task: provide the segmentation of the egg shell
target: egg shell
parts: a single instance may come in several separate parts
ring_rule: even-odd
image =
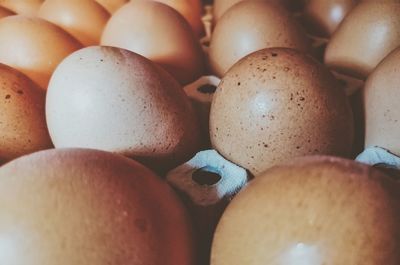
[[[8,65],[24,73],[35,82],[43,89],[46,89],[51,75],[58,63],[65,57],[74,51],[80,48],[81,44],[69,34],[59,27],[51,23],[39,18],[26,17],[22,16],[10,16],[0,20],[0,62]]]
[[[51,150],[23,157],[8,164],[0,169],[0,232],[2,241],[0,260],[0,264],[61,265],[80,265],[95,264],[99,265],[122,264],[193,265],[194,255],[191,224],[183,206],[169,186],[150,171],[135,161],[105,152],[91,150],[71,149],[69,150]]]
[[[400,2],[395,0],[384,0],[382,1],[363,1],[354,8],[346,17],[330,40],[326,49],[325,58],[325,64],[332,69],[342,73],[364,79],[370,74],[380,61],[388,55],[393,50],[400,45],[400,15]]]
[[[69,33],[86,46],[94,45],[98,45],[100,42],[101,35],[110,15],[106,9],[96,2],[92,0],[48,0],[43,3],[38,12],[38,16],[59,26]]]
[[[256,176],[272,166],[294,157],[315,154],[324,154],[346,156],[350,154],[353,140],[353,116],[347,97],[337,81],[325,67],[307,55],[291,49],[281,48],[273,48],[258,51],[242,59],[229,70],[221,81],[214,95],[210,112],[210,136],[213,147],[229,160],[247,169]]]
[[[44,1],[45,0],[0,0],[0,6],[2,6],[20,15],[33,16],[35,16],[41,5]]]
[[[289,12],[280,5],[261,0],[247,0],[237,4],[227,11],[217,24],[215,28],[211,39],[209,51],[209,60],[213,73],[219,76],[223,76],[226,71],[241,58],[253,52],[266,48],[279,47],[294,48],[303,51],[310,51],[310,44],[303,30],[291,16]]]
[[[96,0],[96,2],[97,2],[107,9],[109,12],[109,13],[113,14],[116,11],[122,6],[130,0]]]
[[[101,44],[104,45],[113,46],[127,49],[142,55],[151,60],[159,64],[176,78],[180,83],[185,84],[192,82],[202,75],[204,64],[203,54],[199,43],[196,39],[187,21],[174,9],[164,4],[158,2],[138,0],[125,5],[114,14],[107,24],[102,35]]]
[[[400,155],[400,143],[399,139],[400,131],[400,112],[398,99],[400,96],[399,86],[400,80],[399,74],[400,68],[400,49],[398,48],[383,60],[368,78],[364,90],[364,108],[366,128],[365,134],[366,136],[365,147],[378,146],[389,150],[397,155]]]
[[[168,168],[173,167],[189,159],[198,149],[200,142],[199,122],[188,98],[178,83],[165,71],[147,59],[130,51],[113,47],[92,46],[80,50],[67,57],[57,68],[52,77],[50,82],[46,100],[46,116],[51,137],[56,147],[81,147],[92,148],[115,152],[138,159],[154,168]]]
[[[185,18],[192,28],[193,32],[197,35],[195,36],[201,36],[203,32],[203,25],[201,19],[203,8],[200,0],[156,0],[156,1],[167,5],[175,9],[176,10]]]
[[[332,35],[340,24],[344,18],[350,11],[351,9],[355,7],[360,0],[323,0],[325,1],[317,0],[309,0],[306,5],[304,12],[304,16],[308,26],[312,33],[319,36],[328,37]]]
[[[14,69],[3,64],[0,64],[0,163],[8,161],[23,155],[44,149],[51,148],[52,144],[47,128],[45,118],[45,93],[31,81],[28,77]]]
[[[211,265],[243,264],[250,265],[277,265],[322,264],[326,265],[349,264],[375,265],[380,264],[395,265],[400,263],[400,231],[399,227],[400,209],[399,184],[377,170],[353,161],[330,157],[312,157],[299,160],[276,167],[264,173],[261,177],[256,179],[237,195],[224,213],[218,225],[214,238],[212,249]]]
[[[0,19],[7,16],[15,15],[16,14],[12,11],[8,9],[1,6],[0,7]]]

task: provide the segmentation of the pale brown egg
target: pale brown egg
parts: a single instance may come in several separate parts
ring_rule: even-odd
[[[59,26],[69,33],[86,46],[94,45],[98,45],[100,42],[101,35],[110,15],[106,9],[105,9],[99,4],[93,0],[46,0],[39,9],[38,16]]]
[[[27,77],[18,71],[0,63],[0,164],[26,154],[53,147],[47,128],[45,118],[45,93]]]
[[[21,16],[10,16],[0,20],[0,62],[17,69],[27,75],[43,89],[47,88],[48,81],[57,64],[65,57],[74,51],[80,48],[81,44],[69,34],[57,26],[40,18],[33,18]]]
[[[332,35],[340,24],[344,18],[357,4],[361,0],[309,0],[306,5],[304,12],[304,18],[311,32],[319,36],[328,37]]]
[[[350,160],[331,157],[309,157],[274,167],[252,182],[235,197],[224,213],[215,233],[212,249],[211,265],[228,265],[235,264],[258,265],[337,265],[341,264],[386,265],[400,265],[400,221],[400,207],[399,184],[377,170]]]
[[[259,0],[248,0],[241,2],[229,9],[216,25],[211,39],[209,51],[209,61],[214,74],[221,76],[235,63],[240,59],[253,52],[264,48],[281,47],[294,48],[303,51],[310,51],[310,44],[303,30],[291,16],[290,13],[281,6],[267,1]]]
[[[118,10],[118,9],[126,3],[130,1],[128,0],[96,0],[96,2],[97,2],[107,9],[111,14]]]
[[[364,79],[369,75],[381,60],[397,47],[400,45],[400,15],[400,1],[390,0],[384,0],[382,1],[361,1],[346,17],[332,37],[326,49],[325,58],[325,64],[336,71],[353,76]]]
[[[185,84],[189,83],[197,79],[203,73],[203,54],[199,43],[196,39],[187,21],[174,9],[164,4],[152,1],[143,1],[139,0],[125,5],[116,12],[111,18],[107,24],[102,35],[101,44],[111,46],[119,47],[127,49],[142,55],[160,65],[175,77],[180,83]]]
[[[46,116],[51,137],[56,147],[82,147],[100,149],[114,152],[138,159],[155,169],[169,169],[187,160],[198,150],[200,143],[199,123],[196,118],[196,114],[182,88],[170,75],[158,66],[147,59],[130,51],[113,47],[91,46],[78,51],[67,57],[56,69],[49,84],[46,101]]]
[[[20,15],[33,16],[35,16],[44,0],[0,0],[0,6],[2,6]]]
[[[90,264],[103,265],[141,264],[164,265],[194,265],[194,248],[191,225],[184,207],[170,187],[145,167],[132,160],[105,152],[93,150],[75,149],[42,151],[16,160],[4,166],[0,170],[0,250],[0,264],[61,265],[86,265]]]
[[[315,154],[322,154],[347,156],[351,153],[353,138],[353,118],[351,109],[347,98],[339,83],[325,67],[312,58],[295,50],[282,48],[273,48],[258,51],[242,59],[230,69],[222,79],[214,95],[210,112],[210,136],[213,147],[229,160],[247,169],[257,177],[262,172],[272,166],[294,157]]]
[[[1,6],[0,7],[0,19],[7,16],[15,15],[16,14],[12,11],[8,9]]]
[[[203,25],[201,20],[202,12],[203,12],[202,7],[203,9],[202,4],[200,0],[156,0],[156,1],[167,5],[175,9],[176,10],[187,20],[196,36],[201,36],[203,32]]]
[[[400,82],[400,49],[398,48],[383,60],[372,73],[368,78],[364,90],[364,102],[365,116],[366,132],[365,147],[378,146],[386,149],[400,156],[400,142],[399,138],[400,132],[400,111],[398,99],[400,96],[399,86]]]

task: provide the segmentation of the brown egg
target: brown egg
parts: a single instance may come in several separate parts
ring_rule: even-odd
[[[203,68],[203,54],[199,43],[196,39],[188,23],[177,11],[166,5],[152,1],[141,1],[139,0],[125,5],[114,14],[105,27],[101,41],[102,45],[114,46],[127,49],[142,55],[159,64],[175,77],[180,83],[185,84],[195,80],[202,74]]]
[[[66,56],[81,47],[81,44],[74,38],[62,29],[51,23],[39,18],[32,18],[21,16],[10,16],[0,20],[0,62],[17,69],[27,75],[43,89],[47,88],[48,81],[57,64]]]
[[[59,26],[69,33],[86,46],[95,45],[99,45],[102,32],[110,16],[107,10],[103,8],[100,4],[92,0],[46,0],[42,5],[38,13],[38,16],[51,22]]]
[[[353,133],[353,123],[352,112],[346,96],[339,83],[325,67],[310,57],[295,50],[282,48],[272,48],[258,51],[242,59],[227,72],[218,87],[214,95],[210,112],[210,134],[212,145],[227,159],[247,169],[256,176],[275,164],[285,161],[294,157],[312,154],[327,154],[345,156],[349,155],[352,149]]]
[[[325,55],[325,63],[332,69],[342,73],[365,79],[373,70],[379,62],[393,50],[400,45],[400,15],[400,2],[393,0],[387,0],[385,1],[363,1],[354,8],[344,20],[328,44]]]
[[[8,9],[1,6],[0,7],[0,19],[7,16],[15,15],[16,14],[12,11]]]
[[[202,5],[200,0],[156,0],[156,1],[167,5],[175,9],[176,10],[188,21],[194,32],[197,36],[201,36],[203,32],[203,25],[201,20],[202,12]]]
[[[53,147],[48,132],[45,119],[45,93],[38,87],[27,77],[23,74],[5,65],[0,64],[0,163],[8,161],[20,156],[40,150]]]
[[[252,182],[235,197],[224,213],[215,233],[212,249],[211,265],[245,264],[250,265],[323,265],[355,264],[372,265],[400,265],[400,209],[399,184],[375,169],[349,160],[330,157],[308,157],[269,170]]]
[[[44,1],[45,0],[0,0],[0,6],[2,6],[18,14],[22,15],[31,16],[35,16],[41,5]]]
[[[107,9],[111,14],[118,10],[119,8],[129,1],[130,0],[96,0],[96,2],[97,2]]]
[[[240,59],[253,52],[264,48],[277,47],[281,47],[294,48],[303,51],[307,51],[310,49],[309,42],[304,32],[287,11],[282,7],[276,4],[261,0],[248,0],[239,3],[230,9],[225,14],[219,21],[215,28],[211,39],[209,53],[210,64],[213,71],[216,75],[221,76],[235,63]]]
[[[349,12],[360,0],[323,0],[325,1],[317,0],[309,0],[306,5],[304,12],[304,17],[308,26],[311,32],[319,36],[328,37],[332,35],[335,31],[344,18]]]
[[[53,150],[41,152],[15,160],[0,169],[0,233],[1,237],[0,252],[0,264],[61,265],[86,265],[90,264],[103,265],[142,264],[165,265],[189,265],[194,264],[193,246],[191,226],[184,208],[170,187],[145,167],[130,159],[100,151],[79,149]]]
[[[368,78],[364,90],[364,100],[366,124],[366,134],[365,147],[374,146],[378,146],[389,150],[400,157],[400,143],[399,139],[400,131],[400,112],[398,99],[400,96],[399,86],[400,82],[399,70],[400,72],[400,48],[398,48],[383,60]]]
[[[92,46],[76,52],[68,57],[58,66],[51,79],[46,100],[46,116],[51,137],[56,147],[83,147],[99,149],[115,152],[138,159],[156,169],[171,168],[189,159],[198,149],[200,142],[199,125],[194,111],[188,98],[178,83],[166,72],[158,66],[141,56],[127,50],[111,47]]]

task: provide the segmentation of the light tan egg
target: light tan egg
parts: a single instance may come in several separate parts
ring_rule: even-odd
[[[227,159],[247,169],[257,177],[261,173],[272,166],[283,162],[294,157],[317,154],[348,156],[352,150],[353,136],[353,118],[351,109],[347,98],[339,83],[325,67],[309,56],[292,49],[282,48],[272,48],[258,51],[247,56],[241,60],[230,69],[222,79],[213,97],[210,113],[210,136],[213,147]]]
[[[368,78],[364,90],[364,108],[366,129],[365,134],[365,147],[378,146],[386,149],[400,156],[400,143],[399,139],[400,131],[400,112],[398,99],[400,96],[399,86],[400,82],[400,49],[398,48],[383,60],[372,73]]]
[[[282,164],[267,171],[252,182],[235,197],[222,216],[214,236],[211,258],[211,265],[228,265],[235,264],[258,265],[328,265],[351,264],[378,265],[379,264],[394,265],[400,264],[400,229],[399,225],[400,211],[399,184],[377,170],[371,167],[348,160],[331,157],[310,157]]]
[[[53,147],[47,128],[45,118],[45,93],[28,78],[23,74],[14,69],[3,64],[0,64],[0,164],[26,154]]]
[[[51,137],[56,147],[80,147],[100,149],[117,153],[140,160],[156,170],[169,169],[187,160],[198,150],[200,143],[199,125],[196,114],[182,88],[170,75],[158,66],[147,59],[130,51],[113,47],[91,46],[78,51],[69,56],[58,66],[51,79],[46,97],[46,116]]]
[[[310,51],[310,44],[303,30],[291,16],[289,12],[279,5],[271,2],[260,0],[248,0],[241,2],[229,9],[219,21],[215,28],[210,42],[209,53],[209,57],[210,65],[214,74],[221,76],[235,63],[240,59],[249,54],[258,50],[266,48],[279,47],[295,48],[301,51]]]
[[[388,55],[393,50],[400,45],[400,16],[398,15],[400,11],[400,1],[392,0],[383,0],[381,1],[363,1],[354,8],[346,17],[332,37],[326,49],[325,58],[325,64],[336,71],[353,76],[364,79],[370,74],[380,61]]]
[[[44,1],[45,0],[0,0],[0,6],[2,6],[20,15],[32,16],[36,16],[37,13],[41,5]]]
[[[69,33],[86,46],[94,45],[98,45],[100,42],[101,35],[110,15],[106,9],[105,9],[99,4],[93,0],[46,0],[39,9],[38,16],[59,26]]]
[[[107,9],[111,14],[118,10],[118,9],[126,3],[130,1],[128,0],[96,0],[96,2],[97,2]]]
[[[15,15],[16,14],[12,11],[8,9],[1,6],[0,7],[0,19],[7,16]]]
[[[141,264],[164,265],[194,265],[194,246],[190,221],[184,207],[170,187],[149,170],[135,161],[113,154],[95,150],[73,149],[62,150],[58,149],[40,152],[16,160],[0,168],[0,233],[1,237],[0,252],[0,264],[61,265],[86,265],[90,264],[103,265]]]
[[[107,24],[102,35],[101,44],[104,45],[113,46],[127,49],[142,55],[160,65],[175,77],[180,83],[185,84],[189,83],[195,80],[202,74],[204,66],[204,62],[202,50],[189,25],[185,19],[174,9],[164,4],[152,1],[148,1],[138,0],[125,5],[113,15]]]
[[[8,65],[19,70],[29,77],[43,89],[47,88],[48,81],[55,68],[62,59],[74,51],[80,48],[81,44],[69,34],[59,27],[51,23],[39,18],[33,18],[21,16],[10,16],[0,20],[0,62]]]

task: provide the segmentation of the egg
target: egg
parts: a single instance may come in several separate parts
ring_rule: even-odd
[[[126,4],[113,15],[107,24],[104,30],[101,41],[101,45],[113,46],[127,49],[142,55],[159,64],[175,77],[180,83],[185,84],[189,83],[195,80],[202,74],[204,65],[202,50],[199,43],[196,39],[187,21],[174,9],[164,4],[152,1],[137,1]]]
[[[310,51],[309,41],[302,29],[291,16],[289,12],[279,5],[261,0],[248,0],[241,2],[229,9],[219,21],[215,28],[211,39],[209,51],[209,59],[212,70],[217,76],[223,76],[226,71],[241,58],[253,52],[264,48],[279,47],[295,48],[301,51]]]
[[[45,119],[45,93],[31,81],[28,77],[14,69],[3,64],[0,64],[0,163],[9,161],[20,156],[44,149],[51,148],[52,146]]]
[[[272,166],[294,157],[315,154],[324,154],[346,156],[350,155],[353,139],[353,118],[351,109],[347,98],[339,83],[324,66],[305,54],[292,49],[282,48],[272,48],[258,51],[242,59],[230,69],[222,79],[214,95],[210,112],[210,136],[213,147],[229,160],[247,169],[256,177],[261,173]]]
[[[92,0],[46,0],[39,9],[38,16],[59,26],[69,33],[86,46],[95,45],[99,45],[102,32],[110,16],[107,10],[103,8],[100,4]]]
[[[15,15],[16,14],[12,11],[8,9],[1,6],[0,7],[0,19],[7,16]]]
[[[199,122],[188,98],[179,84],[165,71],[147,59],[130,51],[113,47],[91,46],[78,51],[69,56],[57,67],[50,81],[46,101],[46,116],[51,137],[56,147],[80,147],[100,149],[114,152],[138,159],[155,169],[171,168],[189,159],[197,150],[200,144]]]
[[[81,44],[69,34],[57,26],[40,18],[35,18],[20,16],[10,16],[0,20],[0,63],[6,64],[21,71],[29,77],[43,89],[47,88],[48,81],[53,71],[59,62],[65,57],[74,51],[80,48]]]
[[[369,75],[381,60],[397,47],[400,45],[400,19],[399,15],[400,9],[400,1],[387,0],[385,1],[361,1],[346,17],[332,37],[326,49],[325,58],[325,63],[332,69],[339,72],[364,79]]]
[[[196,36],[201,36],[203,32],[203,25],[201,20],[202,12],[202,5],[200,0],[156,0],[156,1],[167,5],[175,9],[176,10],[187,20]]]
[[[311,32],[319,36],[328,37],[332,35],[340,24],[344,18],[350,11],[351,9],[355,7],[360,0],[326,0],[322,1],[318,0],[309,0],[306,5],[304,12],[304,16],[309,28],[311,29]]]
[[[118,10],[119,8],[129,1],[130,0],[96,0],[96,2],[97,2],[107,9],[111,14]]]
[[[4,7],[18,14],[22,15],[31,16],[35,16],[40,7],[44,0],[0,0],[0,6]]]
[[[211,258],[211,265],[245,264],[250,265],[298,265],[302,264],[315,265],[359,264],[370,265],[386,264],[391,265],[400,264],[400,229],[399,225],[400,209],[399,184],[377,170],[353,161],[330,157],[312,157],[286,163],[269,170],[251,183],[235,197],[222,216],[214,236]]]
[[[398,48],[383,60],[372,73],[368,78],[364,90],[364,108],[366,129],[365,133],[365,147],[378,146],[386,149],[400,156],[400,142],[398,138],[400,131],[400,113],[399,104],[397,100],[400,94],[399,88],[400,78],[398,74],[400,70],[400,49]]]
[[[144,264],[183,265],[194,264],[194,252],[191,225],[184,207],[169,186],[148,169],[136,162],[120,156],[94,150],[69,149],[46,151],[23,157],[8,164],[0,169],[0,233],[1,237],[0,252],[0,264],[61,265],[75,265]]]

